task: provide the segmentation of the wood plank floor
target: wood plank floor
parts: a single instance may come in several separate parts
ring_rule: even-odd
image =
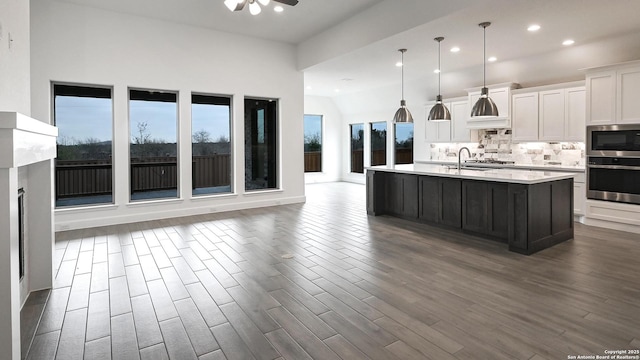
[[[602,355],[605,350],[640,348],[640,235],[576,224],[575,239],[528,257],[507,251],[507,245],[389,217],[367,217],[365,210],[365,186],[345,183],[307,185],[308,203],[58,233],[55,249],[57,276],[26,358],[32,359],[461,359],[567,359],[568,355]]]

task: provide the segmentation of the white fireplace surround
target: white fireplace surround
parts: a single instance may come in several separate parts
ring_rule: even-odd
[[[54,204],[53,181],[53,160],[56,156],[56,140],[58,129],[48,124],[15,112],[0,112],[0,311],[0,348],[6,357],[12,359],[20,359],[20,310],[29,293],[33,291],[51,288],[53,283],[53,264],[54,242],[53,210]],[[18,192],[19,188],[24,188],[25,240],[24,246],[25,258],[25,271],[23,279],[19,280],[18,215]]]

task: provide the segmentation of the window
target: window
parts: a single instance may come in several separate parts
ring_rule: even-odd
[[[395,125],[395,164],[409,164],[413,163],[413,123],[399,123]]]
[[[350,124],[351,142],[351,172],[356,173],[364,173],[364,155],[363,151],[364,145],[364,124]]]
[[[322,172],[322,115],[304,115],[304,164],[305,172]]]
[[[277,129],[277,110],[278,104],[277,100],[271,99],[263,99],[245,98],[245,189],[250,190],[273,189],[278,187],[278,182],[277,173],[278,165],[277,160],[278,156],[277,151],[278,146]]]
[[[57,155],[55,171],[55,199],[56,207],[63,207],[113,203],[112,140],[113,117],[112,112],[112,90],[108,88],[53,84],[54,108],[54,122],[60,131],[57,140]]]
[[[132,201],[165,198],[178,198],[177,133],[177,94],[169,92],[138,90],[130,90],[129,95],[130,105],[129,109],[130,113],[130,197]]]
[[[382,165],[386,165],[386,152],[387,130],[387,122],[377,122],[375,123],[371,123],[370,140],[371,138],[371,166]]]
[[[218,193],[231,193],[231,174],[232,170],[230,133],[231,125],[231,98],[218,96],[192,94],[192,194],[197,196]]]

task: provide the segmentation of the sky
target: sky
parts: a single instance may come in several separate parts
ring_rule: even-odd
[[[55,119],[61,139],[81,141],[90,138],[106,141],[112,140],[112,99],[64,96],[55,96]],[[170,143],[176,143],[177,123],[177,103],[141,101],[130,101],[130,124],[131,136],[138,135],[137,123],[147,122],[147,133],[154,139],[160,139]],[[192,104],[192,131],[206,130],[212,140],[217,140],[221,135],[229,138],[230,130],[229,111],[228,106]]]
[[[322,115],[304,115],[304,134],[305,138],[314,134],[322,135]]]

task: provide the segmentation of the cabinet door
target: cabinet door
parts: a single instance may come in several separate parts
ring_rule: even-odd
[[[462,181],[460,179],[442,178],[439,179],[440,185],[440,217],[439,222],[446,225],[461,228],[461,223],[462,191],[461,185]]]
[[[482,233],[486,232],[488,211],[487,207],[488,203],[487,194],[487,182],[466,180],[462,182],[462,202],[463,206],[462,211],[462,229]]]
[[[440,198],[441,200],[439,182],[437,177],[425,176],[419,176],[419,209],[418,218],[421,220],[434,223],[439,223],[439,210]]]
[[[489,90],[489,97],[493,100],[497,107],[499,113],[499,117],[504,118],[510,118],[510,112],[511,108],[510,103],[510,89],[505,87],[506,88],[498,88]]]
[[[616,75],[616,71],[606,71],[587,75],[586,80],[586,117],[587,125],[601,125],[614,124],[616,119],[615,113]]]
[[[538,141],[538,92],[533,92],[531,93],[526,93],[516,94],[512,96],[512,139],[515,141]]]
[[[558,90],[541,91],[539,94],[539,139],[542,140],[559,141],[564,140],[565,118],[565,93],[563,89],[556,89]]]
[[[451,113],[452,120],[451,121],[451,142],[478,142],[478,130],[471,130],[467,128],[467,122],[470,112],[469,101],[457,101],[455,102],[451,102],[449,109]]]
[[[616,110],[617,118],[617,123],[621,124],[626,123],[640,123],[640,67],[638,68],[634,68],[618,70],[617,77],[617,106]]]
[[[586,105],[585,87],[576,87],[574,88],[569,88],[565,90],[565,136],[563,140],[568,141],[578,141],[585,142]]]
[[[489,202],[487,206],[489,217],[488,215],[487,223],[486,234],[505,241],[508,237],[508,185],[504,183],[489,183],[487,187],[488,193],[488,200]]]
[[[466,180],[462,182],[462,229],[496,237],[497,240],[506,240],[508,236],[508,184],[494,183],[478,181]]]
[[[580,183],[574,182],[574,215],[585,215],[586,192],[586,187],[585,183]]]
[[[401,217],[412,218],[416,218],[418,214],[418,175],[396,174],[390,174],[387,179],[387,195],[386,208],[388,213]]]

